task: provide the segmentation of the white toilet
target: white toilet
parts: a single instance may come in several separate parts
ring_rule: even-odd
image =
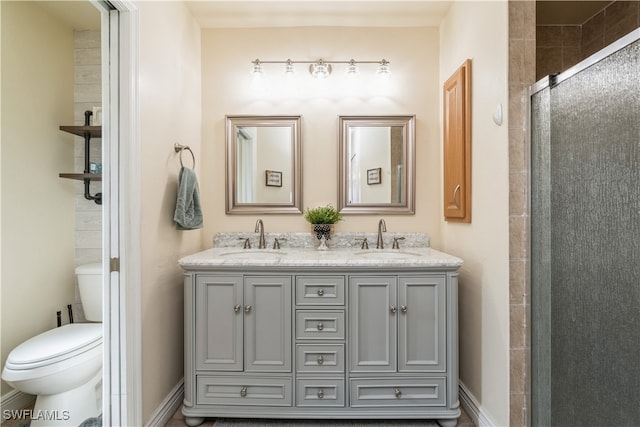
[[[100,323],[74,323],[50,330],[29,339],[12,350],[9,355],[2,373],[2,379],[19,391],[37,395],[31,427],[56,426],[77,426],[87,419],[99,416],[102,412],[102,361],[103,355],[102,308],[102,263],[77,266],[76,271],[83,310],[87,321]]]

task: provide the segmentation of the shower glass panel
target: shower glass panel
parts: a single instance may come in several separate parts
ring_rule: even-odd
[[[591,59],[580,71],[570,70],[568,75],[549,80],[551,85],[538,84],[531,100],[531,200],[532,426],[637,426],[640,421],[640,43],[640,30],[632,33],[635,43],[625,39],[624,47],[605,49],[600,60]]]

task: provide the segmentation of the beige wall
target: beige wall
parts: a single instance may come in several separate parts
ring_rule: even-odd
[[[504,426],[509,424],[509,224],[508,124],[507,119],[500,128],[493,123],[492,116],[499,102],[507,114],[508,11],[506,2],[456,2],[452,7],[440,28],[440,81],[441,85],[468,57],[472,63],[472,224],[442,223],[443,250],[463,258],[464,264],[460,273],[460,380],[478,401],[482,412],[497,425]]]
[[[363,28],[341,27],[285,28],[202,29],[203,124],[202,183],[205,220],[203,244],[210,248],[213,234],[222,231],[253,232],[256,216],[225,215],[225,114],[247,114],[266,115],[281,114],[302,115],[303,207],[313,207],[330,203],[337,206],[338,173],[338,115],[359,115],[416,114],[417,192],[416,214],[412,216],[385,215],[388,231],[420,231],[430,234],[434,248],[440,246],[439,172],[440,168],[439,151],[438,28]],[[281,65],[264,66],[268,75],[262,85],[253,82],[249,73],[251,61],[257,58],[264,60],[316,60],[322,57],[326,60],[380,60],[384,58],[391,62],[392,74],[388,81],[379,81],[375,75],[376,65],[362,66],[359,78],[355,83],[344,76],[344,66],[336,65],[330,78],[325,81],[314,80],[302,65],[297,66],[297,78],[292,82],[285,82]],[[263,215],[266,231],[308,231],[308,225],[301,215]],[[337,231],[375,231],[380,215],[350,216],[337,225]]]
[[[201,168],[208,164],[201,151],[201,70],[200,29],[181,2],[139,2],[140,32],[140,52],[139,65],[141,189],[140,199],[141,211],[141,249],[142,385],[142,418],[147,421],[152,413],[183,376],[183,286],[182,271],[177,262],[179,258],[200,249],[201,231],[177,231],[173,222],[180,160],[173,148],[175,142],[191,146],[196,158],[196,171],[202,179]],[[192,163],[188,154],[184,162]],[[211,218],[205,218],[205,223],[210,222]]]
[[[57,130],[61,124],[73,124],[73,30],[57,21],[32,2],[4,2],[0,3],[2,11],[2,121],[1,125],[2,173],[1,181],[2,209],[1,344],[3,366],[9,351],[28,338],[56,326],[56,311],[62,311],[64,323],[68,323],[66,304],[74,302],[74,189],[73,182],[58,177],[59,172],[73,172],[74,162],[73,136]],[[2,395],[12,389],[2,382]]]

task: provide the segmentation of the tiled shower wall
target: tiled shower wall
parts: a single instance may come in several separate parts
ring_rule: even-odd
[[[74,31],[74,125],[84,125],[84,111],[101,106],[101,31]],[[84,185],[82,181],[77,181],[75,200],[75,266],[102,261],[102,206],[84,198]],[[74,163],[75,171],[80,172],[84,171],[84,139],[80,137],[75,137],[75,159]],[[101,162],[101,139],[92,139],[90,145],[90,161],[95,162]],[[76,282],[76,293],[74,309],[74,319],[81,322],[84,318]],[[92,181],[90,188],[92,195],[101,191],[101,181]]]
[[[529,161],[528,88],[535,82],[536,38],[535,18],[536,8],[534,0],[509,0],[509,7],[509,154],[509,195],[509,267],[510,313],[510,427],[523,427],[529,425],[530,389],[529,369],[530,349],[529,317],[530,305],[528,272],[529,268],[529,237],[528,184],[530,168]]]
[[[640,1],[615,1],[598,13],[580,25],[571,25],[537,26],[536,81],[548,75],[564,71],[596,52],[607,46],[640,26]]]

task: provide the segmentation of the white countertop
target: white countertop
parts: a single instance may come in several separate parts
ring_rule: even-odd
[[[366,267],[371,267],[395,269],[400,268],[433,268],[456,269],[462,265],[463,261],[457,257],[429,248],[383,249],[385,250],[371,249],[366,250],[358,249],[332,248],[326,251],[321,251],[314,248],[283,248],[279,250],[267,249],[245,249],[233,247],[217,247],[187,256],[179,260],[180,265],[186,270],[191,270],[221,267],[227,268],[238,267],[345,267],[349,268]]]

